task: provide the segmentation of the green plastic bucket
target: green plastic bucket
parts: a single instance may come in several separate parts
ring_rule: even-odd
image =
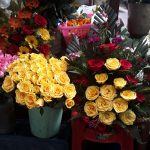
[[[62,108],[53,108],[46,106],[44,107],[42,107],[43,111],[41,111],[43,113],[40,113],[40,110],[42,108],[37,108],[29,109],[29,114],[30,128],[33,135],[40,138],[49,138],[55,136],[59,131],[61,123],[62,118],[63,110]]]

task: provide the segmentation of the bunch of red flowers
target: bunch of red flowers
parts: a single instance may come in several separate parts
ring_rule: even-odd
[[[40,4],[41,3],[37,0],[26,0],[24,3],[24,7],[19,10],[16,12],[9,18],[8,23],[0,28],[0,39],[1,43],[0,48],[2,50],[6,53],[13,54],[11,55],[22,53],[32,53],[30,52],[43,53],[46,57],[49,55],[51,47],[51,42],[53,38],[52,36],[52,32],[48,29],[47,25],[48,25],[47,19],[41,15],[37,13],[36,13]]]

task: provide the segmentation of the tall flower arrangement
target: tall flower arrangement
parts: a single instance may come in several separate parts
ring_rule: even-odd
[[[48,24],[47,19],[39,14],[38,13],[38,9],[41,3],[37,0],[27,0],[22,4],[25,6],[21,7],[20,5],[20,9],[16,12],[13,12],[6,25],[0,28],[0,39],[2,44],[1,44],[0,48],[6,53],[12,54],[29,53],[33,52],[38,53],[43,53],[47,58],[49,55],[53,39],[53,35],[52,30],[48,29]]]
[[[148,38],[144,38],[135,44],[134,41],[126,36],[126,30],[122,30],[122,26],[115,21],[115,14],[109,10],[102,11],[96,15],[94,23],[95,25],[91,30],[85,39],[79,40],[78,37],[74,36],[73,41],[68,45],[67,51],[69,56],[70,70],[73,80],[77,87],[77,95],[75,98],[76,105],[74,114],[82,117],[84,121],[88,123],[89,126],[101,131],[101,127],[115,127],[116,125],[120,125],[127,130],[133,128],[131,129],[137,130],[137,123],[140,121],[149,120],[150,114],[149,110],[150,102],[147,97],[150,90],[149,86],[150,84],[149,73],[144,71],[149,69],[149,58],[146,54],[148,50],[147,39]],[[138,134],[133,133],[135,137],[138,138]]]

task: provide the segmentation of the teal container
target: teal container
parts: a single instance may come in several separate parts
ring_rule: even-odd
[[[63,110],[62,108],[53,108],[46,106],[41,108],[44,110],[42,111],[40,111],[40,108],[37,108],[29,109],[29,114],[30,128],[33,135],[40,138],[49,138],[55,136],[59,131],[61,123],[62,118]],[[43,113],[40,113],[41,112]]]

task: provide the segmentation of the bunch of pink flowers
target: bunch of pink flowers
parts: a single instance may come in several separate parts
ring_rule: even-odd
[[[17,59],[17,56],[15,55],[13,56],[9,54],[5,54],[2,52],[0,52],[0,78],[4,77],[6,69],[7,69],[7,66],[15,60]]]

